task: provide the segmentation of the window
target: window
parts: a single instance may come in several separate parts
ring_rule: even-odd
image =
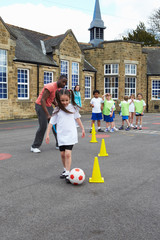
[[[101,28],[96,28],[96,39],[103,39],[103,29]]]
[[[73,90],[75,86],[79,84],[79,64],[75,62],[72,62],[72,90]]]
[[[125,75],[136,75],[137,73],[137,66],[134,64],[125,64]]]
[[[29,70],[25,69],[18,69],[18,99],[29,99]]]
[[[119,72],[119,65],[117,64],[106,64],[104,67],[104,74],[109,75],[113,74],[111,75],[117,75]]]
[[[94,28],[92,28],[90,32],[90,40],[93,40],[94,38]]]
[[[152,100],[160,100],[160,80],[153,80],[152,83]]]
[[[127,96],[131,96],[132,94],[136,95],[136,78],[134,77],[125,77],[125,95]]]
[[[53,82],[53,72],[49,72],[45,71],[44,74],[44,85],[49,83]]]
[[[85,99],[90,99],[91,97],[91,77],[89,76],[85,76]]]
[[[105,88],[104,86],[105,90],[104,88],[105,92],[104,90],[105,93],[110,93],[112,96],[112,98],[117,99],[118,99],[118,77],[105,77],[105,83],[104,81]]]
[[[8,88],[7,79],[7,51],[5,50],[0,49],[0,99],[7,99],[8,95],[7,97],[8,93],[7,95]]]
[[[68,80],[66,86],[64,87],[68,89],[69,87],[69,62],[67,61],[62,60],[61,63],[61,75],[65,75],[67,79]]]

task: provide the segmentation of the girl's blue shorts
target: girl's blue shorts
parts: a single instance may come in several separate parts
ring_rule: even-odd
[[[122,116],[122,120],[128,120],[129,118],[129,116]]]
[[[115,119],[115,111],[113,111],[113,119]]]
[[[98,120],[102,120],[102,113],[92,113],[92,115],[91,120],[95,120],[93,121]]]
[[[113,122],[113,114],[111,118],[110,115],[104,115],[104,121],[107,122]]]

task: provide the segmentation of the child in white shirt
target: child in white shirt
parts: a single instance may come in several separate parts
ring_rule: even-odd
[[[135,112],[135,108],[134,104],[135,96],[133,93],[130,97],[129,101],[128,99],[129,105],[129,117],[130,127],[132,127],[133,129],[134,125],[133,124]]]
[[[97,120],[98,130],[98,132],[104,132],[101,128],[101,124],[100,120],[102,120],[101,104],[103,103],[102,97],[101,99],[99,96],[100,93],[99,90],[94,90],[93,92],[94,98],[92,98],[90,102],[90,106],[92,107],[92,114],[91,121],[92,119],[90,132],[92,132],[92,127],[96,120]]]
[[[46,136],[46,142],[48,145],[49,141],[49,134],[54,124],[57,124],[57,137],[59,149],[61,154],[61,158],[64,169],[63,173],[60,176],[60,178],[65,178],[68,183],[69,183],[69,174],[71,166],[72,159],[71,158],[72,149],[74,145],[74,144],[78,143],[78,139],[76,123],[75,120],[76,120],[82,130],[82,137],[84,137],[85,133],[83,125],[80,119],[80,115],[78,111],[77,106],[74,100],[74,94],[72,90],[62,89],[56,91],[56,98],[55,98],[58,105],[54,110],[53,114],[48,125]],[[70,102],[70,97],[72,100],[72,105]]]

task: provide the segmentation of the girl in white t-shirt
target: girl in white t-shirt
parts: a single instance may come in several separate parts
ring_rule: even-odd
[[[130,97],[129,101],[128,99],[129,105],[129,119],[130,127],[134,128],[132,127],[134,127],[133,122],[135,114],[135,108],[134,104],[135,96],[133,93]]]
[[[49,134],[54,124],[57,124],[57,137],[59,149],[61,154],[61,158],[64,169],[63,173],[60,176],[60,178],[65,178],[68,183],[69,183],[69,178],[68,178],[72,160],[71,157],[72,149],[74,145],[74,144],[78,143],[78,138],[77,131],[76,122],[78,123],[82,130],[82,137],[85,137],[85,133],[83,125],[80,119],[80,114],[79,114],[77,106],[74,100],[74,94],[72,90],[62,89],[56,91],[56,94],[55,99],[58,105],[54,110],[53,114],[48,125],[47,131],[46,134],[46,142],[48,145],[49,141]],[[70,98],[72,103],[71,105],[70,100]]]

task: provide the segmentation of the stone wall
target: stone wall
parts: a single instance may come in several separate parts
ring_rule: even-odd
[[[149,76],[148,79],[148,112],[160,112],[160,100],[153,100],[152,97],[152,80],[159,80],[160,82],[160,76]]]
[[[126,63],[131,64],[135,64],[137,65],[136,88],[136,93],[141,92],[143,95],[144,100],[146,101],[147,78],[147,63],[146,54],[142,54],[142,48],[141,44],[125,42],[121,41],[115,41],[111,42],[104,42],[103,47],[101,48],[95,48],[83,51],[85,52],[86,59],[97,69],[97,77],[96,88],[100,91],[101,95],[104,94],[104,65],[107,64],[119,64],[119,72],[118,76],[119,82],[119,87],[118,100],[115,101],[117,110],[119,111],[119,101],[122,100],[125,94],[125,65]]]

